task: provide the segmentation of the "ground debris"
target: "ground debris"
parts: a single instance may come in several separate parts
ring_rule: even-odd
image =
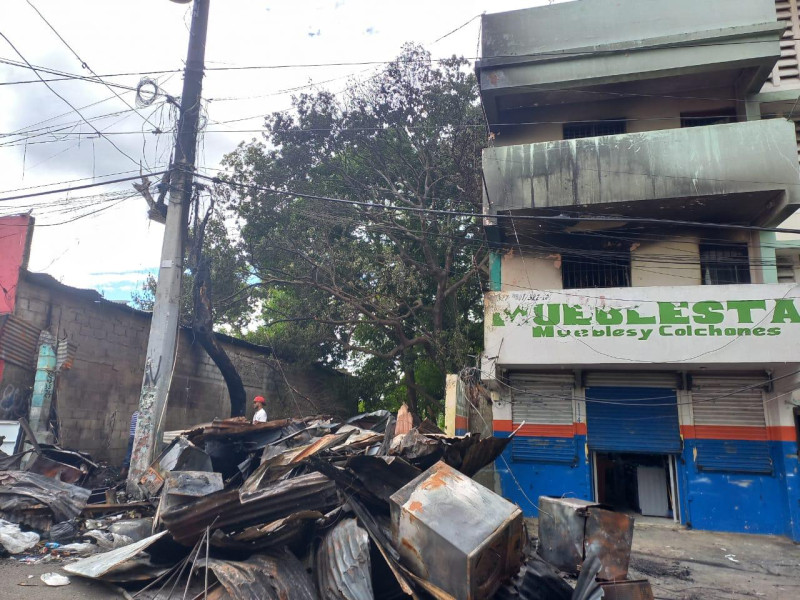
[[[121,484],[105,476],[87,480],[104,486],[93,490],[59,481],[64,469],[49,470],[50,476],[21,471],[0,471],[0,514],[44,533],[51,528],[50,542],[34,542],[25,561],[38,562],[84,556],[62,568],[74,576],[123,585],[141,600],[189,598],[286,598],[334,600],[363,600],[405,598],[532,600],[590,600],[600,590],[592,574],[581,596],[539,556],[531,555],[520,509],[470,478],[501,455],[513,437],[481,439],[480,435],[448,436],[430,422],[412,418],[406,410],[398,417],[384,410],[339,422],[323,415],[253,424],[239,418],[219,420],[170,435],[170,442],[139,481],[148,500],[128,503]],[[89,457],[59,450],[77,464]]]

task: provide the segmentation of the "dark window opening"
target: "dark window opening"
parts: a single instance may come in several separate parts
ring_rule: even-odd
[[[631,287],[631,275],[630,254],[607,257],[563,255],[561,268],[562,272],[562,283],[564,289],[592,288],[621,287]]]
[[[797,453],[800,458],[800,408],[794,407],[793,412],[795,425],[795,429]]]
[[[702,280],[703,285],[751,284],[748,250],[746,244],[730,244],[725,247],[710,245],[700,245],[700,261]]]
[[[626,134],[626,121],[623,119],[611,119],[592,122],[588,121],[584,122],[564,123],[563,127],[563,140],[572,139],[601,136],[622,134]]]
[[[734,108],[726,108],[712,111],[681,113],[681,128],[704,126],[731,123],[736,122],[736,113]]]

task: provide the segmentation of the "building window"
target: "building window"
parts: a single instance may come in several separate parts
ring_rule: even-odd
[[[631,287],[631,273],[630,254],[607,257],[562,255],[562,283],[564,289],[623,287]]]
[[[776,254],[776,262],[778,281],[780,283],[796,283],[795,270],[796,266],[800,263],[796,254],[781,254]]]
[[[610,120],[597,121],[591,122],[591,121],[568,123],[563,124],[563,139],[572,139],[601,136],[622,134],[626,134],[626,121],[623,119],[608,119]]]
[[[715,245],[700,245],[700,262],[703,285],[747,284],[751,283],[748,250],[746,244],[727,244],[723,246]]]
[[[681,113],[681,128],[704,126],[731,123],[736,122],[736,113],[734,108],[727,108],[711,111]]]

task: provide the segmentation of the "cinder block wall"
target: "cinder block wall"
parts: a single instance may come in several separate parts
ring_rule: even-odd
[[[78,346],[73,367],[60,373],[57,380],[56,401],[64,447],[89,452],[95,459],[121,462],[126,452],[130,417],[138,405],[150,320],[149,315],[93,297],[92,293],[63,286],[54,281],[52,285],[43,285],[22,277],[17,292],[16,315],[42,329],[49,329],[60,338],[67,337]],[[356,411],[355,403],[347,399],[347,376],[321,367],[283,367],[283,372],[265,350],[249,344],[222,343],[240,372],[249,398],[263,394],[268,400],[267,409],[271,418],[317,414],[349,415]],[[167,430],[183,428],[231,415],[226,387],[217,368],[190,332],[183,330],[179,340],[179,351],[170,393],[165,426]]]

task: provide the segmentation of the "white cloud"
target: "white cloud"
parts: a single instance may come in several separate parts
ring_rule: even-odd
[[[435,2],[417,0],[279,1],[273,2],[212,0],[206,58],[208,67],[390,60],[406,41],[429,43],[483,11],[496,12],[547,3],[543,0],[442,0]],[[101,74],[183,68],[191,8],[164,0],[140,0],[133,2],[34,0],[37,7],[94,71]],[[46,271],[69,285],[96,287],[137,284],[137,278],[121,279],[123,273],[142,273],[157,266],[163,226],[147,221],[145,201],[136,197],[89,217],[55,227],[36,227],[30,269]],[[207,72],[203,95],[208,99],[208,130],[197,152],[201,166],[217,167],[223,154],[256,134],[222,130],[261,128],[261,118],[223,126],[215,122],[278,111],[290,105],[289,95],[274,92],[310,82],[342,78],[326,86],[335,91],[344,87],[346,75],[375,71],[363,66]],[[0,137],[0,191],[130,170],[138,168],[104,139],[89,139],[91,131],[85,124],[80,128],[87,136],[57,142],[50,136],[32,139],[28,145],[4,146]],[[3,2],[3,31],[31,63],[76,73],[89,74],[24,0]],[[5,86],[0,97],[0,132],[7,133],[71,110],[40,83]],[[153,127],[134,113],[104,119],[95,126],[108,131],[135,131],[136,135],[114,135],[112,139],[123,152],[146,162],[145,169],[164,167],[171,143],[147,133]],[[70,81],[50,84],[78,108],[100,102],[81,111],[87,117],[127,110],[125,104],[100,84]],[[479,25],[477,20],[430,48],[436,56],[475,55]],[[63,195],[28,201],[23,206],[37,205],[38,224],[65,222],[77,214],[54,214],[44,207]],[[36,79],[31,71],[0,64],[0,80],[19,81]],[[156,75],[169,94],[180,95],[181,75]],[[136,86],[138,75],[108,79],[123,85]],[[0,56],[18,60],[12,49],[0,39]],[[49,123],[79,122],[75,113]],[[130,190],[130,184],[116,184],[111,190]],[[0,206],[0,214],[8,214],[11,205]],[[132,93],[122,94],[131,103]]]

